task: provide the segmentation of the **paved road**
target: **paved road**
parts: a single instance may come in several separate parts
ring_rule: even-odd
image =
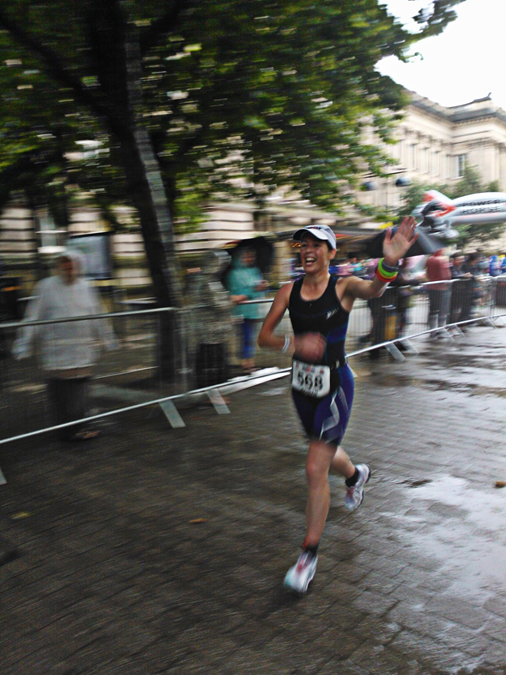
[[[218,416],[210,406],[182,411],[187,428],[171,430],[157,409],[111,419],[104,428],[100,441],[71,447],[45,437],[0,448],[0,464],[9,483],[0,489],[5,534],[18,542],[23,556],[0,568],[0,675],[149,675],[157,673],[223,675],[492,675],[506,672],[506,491],[494,487],[495,480],[506,480],[505,352],[506,329],[475,327],[461,341],[422,345],[420,355],[397,364],[388,359],[354,361],[358,389],[346,446],[355,459],[369,461],[374,471],[363,507],[352,515],[343,508],[343,481],[332,477],[333,499],[315,579],[304,599],[295,598],[280,588],[285,571],[297,556],[303,533],[305,443],[292,407],[285,379],[232,395],[229,415]]]

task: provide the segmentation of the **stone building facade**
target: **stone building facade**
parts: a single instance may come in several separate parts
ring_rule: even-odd
[[[398,129],[396,144],[385,148],[396,163],[389,168],[389,177],[381,179],[371,179],[374,189],[364,193],[363,202],[392,212],[400,205],[402,194],[402,179],[415,180],[433,187],[458,181],[461,177],[466,164],[477,168],[484,184],[496,182],[500,191],[506,192],[506,113],[495,105],[489,96],[458,106],[447,108],[411,92],[412,100]]]

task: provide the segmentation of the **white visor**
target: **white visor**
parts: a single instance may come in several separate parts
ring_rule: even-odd
[[[318,239],[327,241],[330,245],[332,249],[336,249],[336,238],[334,233],[330,227],[326,225],[309,225],[296,231],[292,238],[296,241],[300,241],[305,233],[308,233]]]

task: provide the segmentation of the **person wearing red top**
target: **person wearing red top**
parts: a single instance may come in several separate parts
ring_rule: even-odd
[[[443,249],[439,249],[428,258],[426,266],[426,275],[428,283],[429,307],[428,325],[430,329],[443,328],[446,324],[447,317],[449,310],[451,289],[449,283],[444,283],[451,279],[451,268],[449,259],[444,253]],[[436,337],[438,332],[434,332],[431,336]]]

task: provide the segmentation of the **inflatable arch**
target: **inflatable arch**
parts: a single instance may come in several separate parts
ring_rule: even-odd
[[[419,222],[418,228],[430,234],[436,234],[447,239],[454,239],[459,235],[454,226],[465,224],[487,224],[506,223],[506,193],[494,192],[489,192],[473,194],[452,200],[436,190],[430,190],[424,194],[422,203],[415,208],[412,214]]]

